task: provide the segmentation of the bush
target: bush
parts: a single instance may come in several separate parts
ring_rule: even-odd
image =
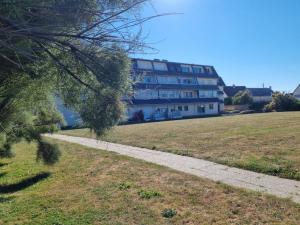
[[[155,191],[147,190],[149,191],[145,190],[140,190],[138,193],[140,197],[145,199],[149,199],[153,197],[160,197],[161,195],[162,194],[156,191]]]
[[[266,112],[277,111],[299,111],[300,109],[300,101],[298,101],[295,97],[290,94],[278,92],[274,92],[272,96],[272,101],[264,107],[264,111]]]
[[[235,105],[239,105],[252,104],[253,102],[253,100],[249,92],[247,91],[240,91],[233,97],[232,102]]]
[[[126,182],[122,183],[121,182],[118,186],[118,189],[121,190],[126,190],[130,188],[131,186],[131,184]]]
[[[264,111],[265,106],[269,103],[267,102],[253,102],[249,107],[250,110],[253,110],[261,112]]]
[[[162,216],[166,218],[170,218],[174,217],[177,213],[176,210],[172,209],[164,209],[161,214],[162,214]]]
[[[224,99],[224,104],[227,105],[232,105],[232,98],[230,97],[228,97]]]

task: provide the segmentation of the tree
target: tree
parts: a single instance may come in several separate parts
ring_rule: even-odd
[[[247,91],[240,91],[233,97],[232,102],[234,105],[238,105],[251,104],[253,103],[253,100],[249,92]]]
[[[63,120],[55,108],[54,99],[57,97],[61,98],[66,106],[78,112],[86,125],[100,135],[117,123],[122,113],[121,96],[130,91],[130,82],[129,78],[130,64],[127,54],[141,51],[145,47],[140,25],[144,22],[156,16],[144,18],[139,16],[139,9],[146,0],[8,0],[0,5],[0,156],[10,156],[11,145],[23,139],[38,142],[38,152],[37,157],[47,163],[51,164],[57,161],[59,153],[57,147],[45,142],[41,137],[42,132],[53,132],[57,129],[56,124]]]
[[[272,101],[268,104],[265,106],[264,111],[268,112],[273,111],[295,111],[300,110],[300,101],[298,101],[295,97],[290,94],[289,94],[282,92],[274,92],[272,96]]]

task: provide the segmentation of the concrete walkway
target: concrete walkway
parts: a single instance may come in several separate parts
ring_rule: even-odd
[[[253,172],[226,166],[211,162],[195,158],[177,155],[169,153],[151,150],[143,148],[134,147],[106,142],[88,138],[76,137],[63,135],[54,134],[45,136],[90,147],[114,152],[164,166],[180,171],[200,177],[209,179],[214,181],[218,181],[232,186],[258,191],[285,198],[290,198],[295,202],[300,203],[300,182],[298,181],[290,180]]]

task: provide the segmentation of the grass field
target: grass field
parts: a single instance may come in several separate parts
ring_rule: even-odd
[[[142,147],[175,153],[204,159],[236,167],[292,179],[300,180],[300,112],[285,112],[281,113],[255,114],[226,117],[205,118],[154,123],[149,123],[134,125],[118,126],[101,139],[108,141]],[[96,137],[87,129],[64,131],[62,133],[69,135],[89,137]]]
[[[0,159],[0,224],[57,224],[105,224],[109,225],[154,224],[267,224],[300,224],[300,206],[290,201],[256,193],[244,191],[175,171],[159,166],[111,153],[92,149],[77,145],[57,141],[62,151],[61,161],[52,168],[35,162],[35,145],[23,143],[14,146],[16,157],[12,159]],[[177,214],[172,218],[164,218],[161,213],[166,209],[174,209]]]

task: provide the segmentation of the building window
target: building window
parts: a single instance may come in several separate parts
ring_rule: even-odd
[[[188,106],[184,106],[184,111],[188,111],[189,110]]]
[[[205,106],[203,105],[199,106],[197,108],[198,113],[205,113]]]
[[[193,70],[193,72],[196,74],[202,73],[203,69],[202,71],[202,67],[199,66],[195,67],[194,65]]]
[[[182,106],[178,106],[178,111],[182,111]]]
[[[183,79],[183,83],[186,84],[191,84],[192,82],[192,80],[190,79]]]
[[[187,98],[192,98],[193,96],[193,92],[184,92],[184,97]]]
[[[213,73],[213,69],[210,67],[206,67],[206,71],[209,73]]]
[[[214,104],[209,104],[209,109],[212,110],[214,109]]]
[[[181,66],[182,72],[186,73],[190,73],[190,68],[187,66]]]

